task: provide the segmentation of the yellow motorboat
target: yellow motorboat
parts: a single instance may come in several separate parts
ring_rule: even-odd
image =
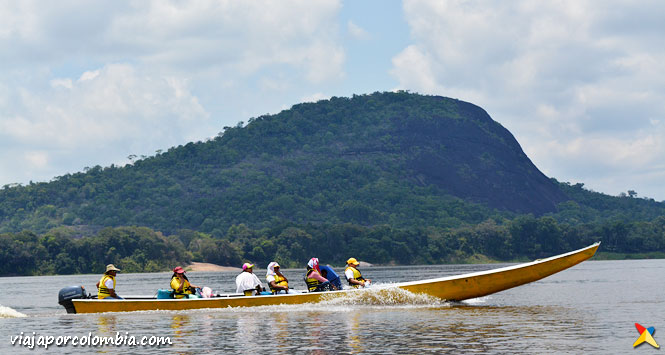
[[[599,243],[571,252],[547,258],[501,268],[467,274],[424,280],[391,284],[377,290],[396,288],[408,291],[414,294],[422,294],[449,301],[460,301],[487,295],[539,280],[571,267],[592,257],[600,245]],[[100,300],[87,297],[83,288],[71,287],[60,291],[59,302],[70,313],[128,312],[133,311],[164,310],[179,310],[213,308],[266,306],[270,305],[316,303],[325,300],[347,296],[355,292],[372,292],[375,288],[363,289],[352,289],[326,292],[247,296],[239,294],[216,295],[210,298],[180,299],[158,299],[154,297],[129,297],[122,300]]]

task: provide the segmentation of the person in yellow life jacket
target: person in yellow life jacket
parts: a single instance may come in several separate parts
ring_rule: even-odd
[[[106,271],[100,280],[96,285],[98,289],[98,299],[124,299],[115,292],[116,282],[115,277],[117,273],[121,270],[117,268],[112,264],[106,265]]]
[[[273,294],[276,294],[281,292],[285,293],[289,293],[288,279],[280,272],[280,265],[276,262],[272,262],[268,265],[267,270],[266,279],[268,283],[270,289]]]
[[[329,280],[321,275],[321,271],[319,267],[319,262],[318,258],[311,258],[308,263],[307,267],[307,271],[304,278],[306,284],[309,292],[316,292],[329,291],[335,288],[330,284]]]
[[[347,267],[345,270],[345,276],[350,286],[355,287],[355,288],[368,286],[372,281],[369,279],[364,279],[361,274],[358,268],[360,264],[355,258],[349,258],[347,261]]]
[[[189,295],[196,295],[196,289],[201,287],[190,284],[187,277],[185,275],[185,270],[179,266],[173,269],[174,274],[173,275],[170,284],[171,288],[175,291],[173,292],[174,298],[180,299],[189,297]]]

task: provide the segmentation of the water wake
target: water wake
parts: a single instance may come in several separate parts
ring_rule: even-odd
[[[195,309],[187,310],[188,313],[244,313],[248,312],[255,313],[292,312],[351,312],[356,310],[360,307],[364,309],[370,308],[375,309],[382,309],[387,307],[410,308],[451,307],[451,303],[429,295],[417,294],[386,284],[379,286],[375,285],[371,288],[355,290],[345,293],[332,292],[323,294],[322,301],[314,303],[292,304],[284,304],[248,307],[238,307]],[[159,313],[164,311],[141,311],[141,313]],[[176,313],[181,311],[165,311]]]
[[[324,295],[322,304],[331,305],[355,305],[382,306],[438,306],[447,305],[447,303],[435,297],[423,294],[416,294],[397,287],[373,287],[366,289],[361,289],[341,295],[337,294],[328,294]]]
[[[0,305],[0,318],[14,318],[27,317],[26,315],[11,308]]]
[[[365,289],[352,290],[342,293],[335,292],[323,293],[320,302],[297,304],[281,304],[247,307],[208,308],[187,310],[188,313],[244,313],[248,312],[255,313],[292,312],[349,312],[357,310],[359,307],[377,309],[397,307],[398,308],[419,308],[442,307],[452,307],[453,304],[435,297],[423,294],[416,294],[389,284],[381,284]],[[150,314],[166,312],[177,313],[183,312],[178,310],[168,311],[154,310],[152,311],[141,311],[137,312]]]
[[[472,299],[468,299],[460,302],[463,304],[470,305],[482,305],[486,303],[492,297],[488,296],[484,296],[482,297],[474,298]]]

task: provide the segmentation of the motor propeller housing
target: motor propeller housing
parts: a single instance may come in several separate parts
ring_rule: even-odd
[[[77,299],[83,299],[90,298],[90,296],[86,294],[85,288],[82,286],[71,286],[63,288],[59,291],[58,298],[58,303],[63,306],[64,306],[68,313],[76,313],[72,300]]]

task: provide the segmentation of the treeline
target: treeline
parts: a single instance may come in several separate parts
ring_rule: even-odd
[[[661,216],[649,222],[628,222],[619,220],[597,225],[572,225],[558,222],[552,217],[536,217],[526,215],[510,220],[488,220],[476,225],[451,229],[427,228],[403,229],[382,225],[369,227],[351,224],[297,226],[288,224],[255,230],[241,224],[230,227],[223,236],[214,236],[189,230],[182,230],[168,236],[144,227],[128,227],[106,228],[91,236],[73,237],[78,233],[70,228],[58,228],[42,235],[26,231],[0,235],[0,271],[4,275],[22,275],[100,273],[108,263],[114,263],[125,272],[147,272],[166,271],[175,266],[197,261],[236,266],[245,261],[251,261],[264,268],[273,259],[286,267],[301,268],[310,257],[317,257],[327,264],[340,265],[350,256],[376,264],[432,264],[495,260],[508,261],[541,258],[583,247],[598,241],[603,241],[601,250],[605,252],[628,253],[665,252],[665,217]]]
[[[643,197],[638,197],[635,191],[630,190],[617,196],[612,196],[586,189],[583,183],[569,184],[571,183],[558,183],[555,179],[551,179],[557,183],[564,193],[571,199],[557,206],[557,211],[554,215],[558,220],[573,224],[582,222],[587,223],[599,223],[604,221],[617,220],[628,220],[635,221],[652,220],[660,216],[665,216],[665,201],[661,202],[657,202],[653,198]]]
[[[169,270],[176,265],[185,264],[195,259],[226,263],[236,263],[240,261],[239,255],[227,241],[214,239],[198,233],[185,231],[179,236],[165,236],[146,227],[119,227],[103,229],[93,236],[85,237],[73,237],[76,233],[72,228],[58,228],[42,235],[27,231],[14,234],[0,234],[0,270],[3,275],[32,275],[57,274],[101,273],[107,264],[112,263],[120,266],[123,272],[155,272]],[[183,241],[187,242],[188,246],[183,245]]]

